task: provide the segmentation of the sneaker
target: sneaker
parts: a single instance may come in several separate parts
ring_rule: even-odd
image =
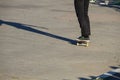
[[[90,39],[91,38],[87,37],[81,36],[79,37],[75,40],[80,41],[88,41],[89,43]]]

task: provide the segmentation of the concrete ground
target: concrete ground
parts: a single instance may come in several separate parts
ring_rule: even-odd
[[[75,44],[75,40],[80,34],[79,24],[78,24],[74,9],[74,1],[72,0],[15,0],[1,0],[0,3],[0,80],[87,80],[91,78],[95,77],[120,65],[120,13],[118,9],[114,8],[105,7],[92,4],[90,6],[89,13],[91,24],[91,29],[92,33],[91,38],[91,43],[89,47],[77,46]]]

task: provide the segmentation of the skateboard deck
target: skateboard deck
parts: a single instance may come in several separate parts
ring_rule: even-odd
[[[75,40],[77,41],[76,45],[79,46],[83,46],[88,47],[90,42],[91,41],[85,40]]]

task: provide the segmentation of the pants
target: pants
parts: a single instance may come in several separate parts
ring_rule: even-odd
[[[74,4],[76,13],[78,20],[78,21],[80,25],[81,31],[81,35],[84,36],[89,36],[91,34],[90,29],[90,23],[88,13],[89,4],[89,0],[74,0]]]

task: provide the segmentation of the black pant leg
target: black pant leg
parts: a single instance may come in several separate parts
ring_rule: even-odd
[[[78,20],[81,30],[81,34],[83,34],[84,30],[83,26],[84,28],[84,23],[83,25],[84,21],[84,0],[74,0],[74,4],[76,13]]]
[[[78,21],[80,25],[81,31],[81,35],[85,36],[89,36],[90,34],[90,25],[88,13],[89,1],[90,0],[74,0],[75,9],[78,20]]]
[[[89,0],[84,0],[84,12],[85,24],[85,33],[84,31],[83,35],[87,36],[91,35],[90,26],[90,22],[88,14],[89,2]]]

